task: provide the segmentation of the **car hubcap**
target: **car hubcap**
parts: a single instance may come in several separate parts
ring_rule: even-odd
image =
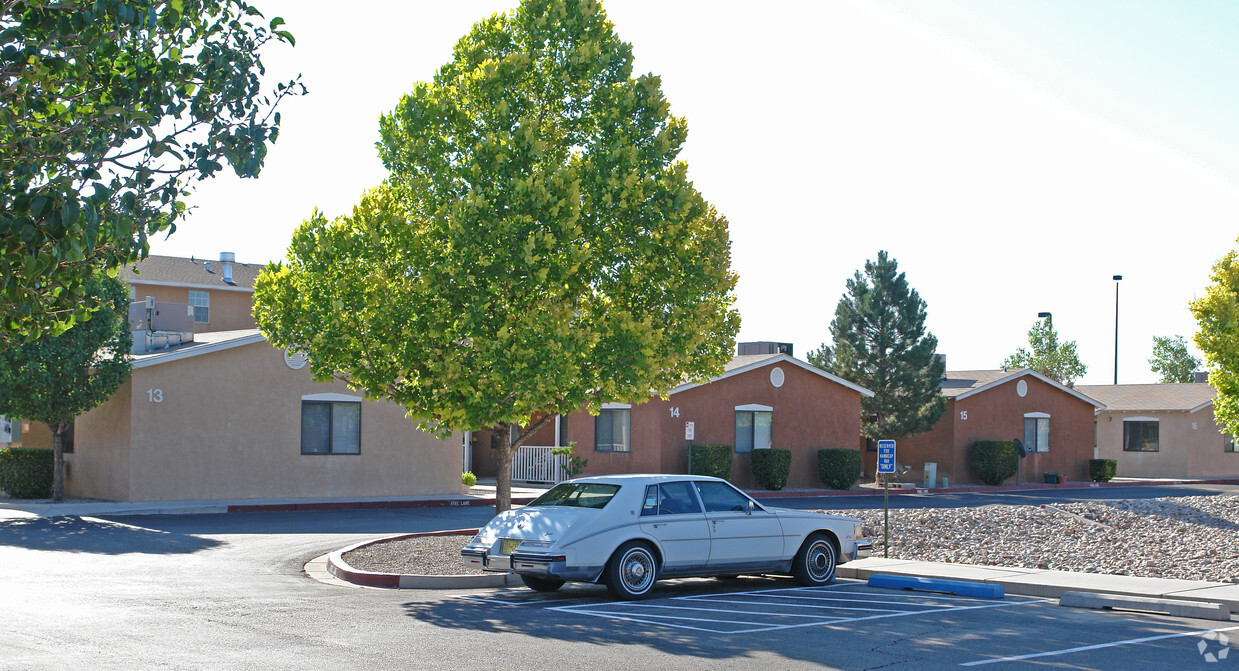
[[[624,584],[632,591],[638,593],[648,589],[652,575],[652,558],[642,551],[634,551],[627,555],[622,563]]]
[[[833,556],[829,548],[825,542],[821,541],[813,544],[808,554],[809,572],[816,580],[823,580],[829,577],[833,570]]]

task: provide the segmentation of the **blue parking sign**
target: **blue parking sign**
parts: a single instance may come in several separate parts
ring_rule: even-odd
[[[877,473],[895,473],[895,440],[878,440],[878,450]]]

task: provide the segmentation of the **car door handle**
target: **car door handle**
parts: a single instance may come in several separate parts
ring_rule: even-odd
[[[665,523],[654,523],[650,525],[654,528],[659,528],[666,525],[665,524]]]

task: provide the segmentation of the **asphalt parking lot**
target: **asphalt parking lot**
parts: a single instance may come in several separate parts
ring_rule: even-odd
[[[756,578],[732,581],[690,580],[661,582],[652,599],[625,602],[611,600],[600,586],[570,585],[549,595],[521,588],[461,591],[443,594],[447,608],[466,621],[477,618],[490,624],[507,623],[522,631],[564,640],[579,638],[574,632],[599,631],[618,644],[636,636],[667,652],[689,653],[709,649],[716,660],[729,658],[742,666],[772,651],[791,667],[794,660],[836,668],[1084,668],[1111,669],[1225,668],[1239,663],[1239,652],[1231,658],[1229,640],[1239,641],[1239,623],[1175,618],[1145,613],[1080,610],[1057,606],[1057,600],[1012,596],[997,600],[869,587],[864,581],[842,581],[820,588],[799,587],[784,579]]]

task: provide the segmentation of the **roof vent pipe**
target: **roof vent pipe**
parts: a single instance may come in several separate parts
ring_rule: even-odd
[[[228,284],[234,284],[233,277],[233,264],[235,261],[235,254],[231,252],[221,252],[219,258],[222,269],[222,281]]]

